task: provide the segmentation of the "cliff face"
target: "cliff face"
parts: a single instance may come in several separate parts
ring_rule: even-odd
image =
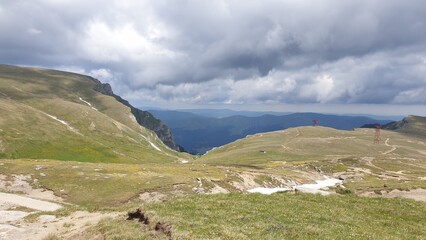
[[[95,90],[103,94],[111,96],[115,98],[116,100],[129,107],[137,122],[142,126],[155,132],[159,138],[163,141],[164,144],[173,149],[177,151],[184,151],[181,147],[175,143],[170,129],[159,120],[154,117],[151,113],[133,107],[130,103],[119,96],[114,94],[111,87],[108,83],[101,83],[98,79],[93,79],[95,82],[94,90]]]

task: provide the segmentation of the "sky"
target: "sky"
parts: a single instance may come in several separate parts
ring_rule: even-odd
[[[115,93],[130,101],[133,105],[173,109],[186,108],[225,108],[239,110],[296,112],[307,111],[330,113],[362,113],[388,115],[401,115],[414,114],[426,116],[426,1],[422,0],[261,0],[40,0],[0,0],[0,64],[32,66],[57,69],[86,74],[111,84]]]

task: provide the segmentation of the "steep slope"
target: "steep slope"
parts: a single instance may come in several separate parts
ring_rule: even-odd
[[[102,83],[96,79],[92,79],[97,83],[94,87],[95,90],[107,95],[114,97],[115,99],[131,109],[132,114],[134,115],[137,122],[141,125],[155,132],[159,138],[163,141],[164,144],[177,151],[183,151],[183,148],[178,145],[174,142],[172,134],[168,127],[162,123],[159,119],[155,118],[152,114],[146,111],[143,111],[137,108],[133,107],[130,103],[119,96],[114,94],[111,87],[108,83]]]
[[[86,76],[58,71],[23,67],[19,67],[0,65],[0,157],[5,158],[30,158],[87,161],[120,162],[161,161],[171,161],[177,158],[179,154],[163,144],[156,134],[138,124],[137,120],[132,113],[132,108],[116,100],[117,96],[113,97],[94,90],[99,87],[99,81]]]

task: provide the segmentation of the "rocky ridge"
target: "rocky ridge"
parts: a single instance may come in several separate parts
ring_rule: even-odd
[[[154,131],[157,135],[163,142],[167,146],[177,151],[185,151],[182,147],[176,144],[173,138],[173,136],[169,128],[158,119],[154,117],[151,113],[139,109],[132,106],[128,101],[113,93],[111,85],[107,83],[101,83],[99,80],[92,78],[95,83],[94,90],[95,90],[105,95],[112,96],[118,101],[131,109],[131,112],[134,116],[138,124],[150,130]]]

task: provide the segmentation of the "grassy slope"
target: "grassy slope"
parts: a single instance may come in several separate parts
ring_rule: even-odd
[[[426,234],[425,224],[426,203],[403,199],[366,198],[351,194],[342,196],[338,195],[324,197],[317,195],[287,193],[270,195],[233,193],[224,195],[192,195],[176,198],[164,203],[145,205],[144,207],[153,222],[151,228],[158,220],[171,225],[173,238],[178,239],[423,239]],[[254,135],[214,150],[194,162],[207,166],[214,166],[227,169],[269,174],[286,174],[289,178],[292,174],[313,171],[305,166],[315,166],[321,168],[324,174],[331,175],[336,173],[351,175],[356,168],[368,171],[361,178],[345,181],[345,186],[354,191],[405,189],[426,187],[425,181],[418,178],[426,176],[425,140],[390,131],[382,131],[382,142],[374,145],[374,129],[358,129],[354,131],[342,131],[319,127],[304,127],[278,132],[274,132]],[[105,219],[95,229],[112,238],[119,233],[127,239],[137,239],[126,233],[142,228],[130,222],[124,229],[122,221],[114,219]],[[154,237],[148,234],[146,240]],[[267,153],[259,153],[261,149]]]
[[[321,127],[302,127],[283,131],[257,134],[213,150],[199,159],[200,163],[216,166],[232,166],[246,167],[260,171],[273,173],[280,169],[284,171],[306,170],[306,167],[321,169],[325,174],[337,176],[346,174],[354,177],[347,180],[346,185],[355,191],[403,189],[418,188],[426,188],[426,182],[421,178],[426,176],[426,140],[392,131],[382,131],[381,136],[382,140],[380,144],[374,144],[374,129],[357,129],[353,131],[342,131]]]
[[[368,198],[338,195],[326,197],[308,194],[290,194],[286,193],[267,196],[258,194],[243,195],[235,194],[208,196],[195,196],[187,198],[180,198],[168,203],[151,205],[146,207],[154,216],[174,226],[173,231],[175,239],[422,239],[426,234],[424,223],[426,219],[426,204],[418,202],[394,199]]]
[[[354,131],[342,131],[330,128],[320,127],[300,127],[282,131],[258,134],[246,137],[246,138],[213,150],[201,158],[201,161],[210,164],[241,164],[245,165],[249,164],[260,165],[277,161],[286,162],[329,160],[335,160],[347,157],[369,156],[374,157],[380,157],[391,148],[383,144],[383,140],[389,139],[388,144],[399,143],[410,139],[399,134],[389,131],[382,131],[382,144],[374,144],[374,130],[370,129],[357,129]],[[406,144],[402,148],[419,147],[415,144]],[[263,154],[261,151],[267,151]]]
[[[81,75],[57,71],[8,66],[0,65],[0,109],[2,113],[0,117],[0,137],[1,141],[0,158],[20,158],[69,160],[95,162],[170,162],[178,158],[179,154],[169,149],[151,132],[141,127],[133,120],[129,108],[116,101],[113,97],[103,95],[93,90],[94,82],[90,78]],[[70,128],[46,115],[52,115],[68,123]],[[163,151],[158,151],[150,145],[149,140]],[[80,98],[92,104],[96,110],[84,102]]]
[[[203,177],[222,178],[223,174],[218,171],[214,168],[207,168],[200,165],[191,165],[190,170],[188,166],[182,164],[164,163],[125,164],[109,163],[93,163],[69,161],[45,160],[33,160],[16,159],[12,160],[0,160],[0,173],[8,176],[19,175],[31,175],[33,179],[29,182],[35,187],[53,190],[56,195],[62,197],[68,202],[89,209],[96,209],[108,207],[118,207],[125,203],[134,201],[138,202],[138,194],[145,192],[159,192],[168,195],[189,193],[196,183],[195,179]]]
[[[405,117],[404,120],[408,122],[408,124],[405,124],[402,128],[397,130],[399,132],[409,135],[416,136],[414,137],[426,138],[426,117],[423,117],[410,115],[410,116]]]
[[[426,176],[425,140],[420,136],[414,136],[388,131],[382,131],[382,144],[373,144],[374,130],[339,131],[320,127],[305,127],[254,135],[214,150],[202,157],[187,164],[177,164],[176,158],[185,156],[169,150],[149,131],[140,128],[130,117],[130,111],[112,98],[93,91],[91,81],[84,76],[54,71],[0,66],[0,84],[0,156],[7,159],[0,160],[0,173],[12,178],[14,174],[28,174],[32,176],[32,184],[37,187],[50,189],[70,203],[76,204],[72,209],[127,211],[141,205],[137,195],[143,192],[158,192],[169,196],[184,195],[166,202],[145,206],[153,220],[165,221],[173,226],[173,236],[188,239],[216,238],[221,239],[273,239],[294,238],[311,239],[360,238],[387,239],[420,239],[425,235],[424,222],[425,204],[406,200],[363,198],[354,195],[325,197],[301,194],[279,194],[268,196],[239,194],[219,195],[193,195],[191,188],[198,186],[196,178],[201,178],[205,188],[211,187],[212,181],[235,192],[228,182],[241,180],[235,175],[242,173],[258,174],[259,183],[271,175],[302,181],[308,181],[304,174],[311,175],[314,171],[313,167],[321,168],[324,174],[355,174],[360,168],[370,172],[359,178],[348,179],[344,185],[355,191],[384,190],[425,187],[425,181],[418,178]],[[101,233],[109,239],[124,239],[153,238],[148,228],[120,219],[106,219],[92,229],[95,233]],[[77,132],[71,131],[64,125],[48,117],[45,112],[68,122]],[[164,154],[154,149],[144,138],[148,139],[170,155]],[[94,105],[99,111],[94,110],[78,98],[80,97]],[[131,231],[144,231],[139,236]]]
[[[425,220],[426,203],[402,199],[364,198],[352,194],[323,197],[318,195],[285,193],[266,196],[258,194],[233,194],[208,196],[204,195],[195,195],[173,199],[165,203],[147,205],[145,209],[153,219],[159,219],[173,226],[173,237],[177,239],[423,239],[426,234]],[[360,178],[345,181],[345,186],[355,191],[405,189],[426,187],[425,181],[418,178],[426,176],[426,166],[425,139],[390,131],[382,131],[382,142],[374,145],[374,129],[358,129],[354,131],[342,131],[320,127],[302,127],[279,132],[274,132],[254,135],[214,150],[196,161],[199,163],[214,166],[244,169],[251,172],[261,172],[275,174],[282,172],[288,174],[292,171],[311,171],[305,166],[315,166],[322,169],[324,174],[353,174],[356,169],[368,171]],[[114,229],[114,220],[106,220],[102,223]],[[422,124],[415,122],[415,127]]]

